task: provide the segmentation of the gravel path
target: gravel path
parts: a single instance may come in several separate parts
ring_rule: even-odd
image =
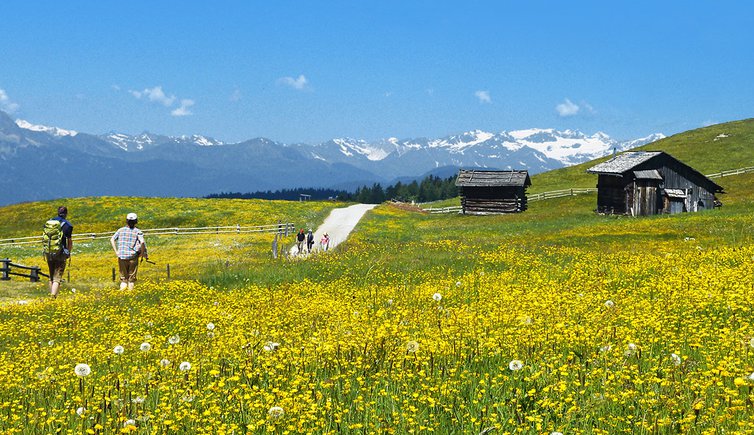
[[[377,206],[374,204],[358,204],[343,208],[334,209],[319,228],[314,232],[314,243],[313,252],[324,250],[320,243],[323,235],[327,233],[330,239],[329,248],[331,249],[347,239],[349,235],[363,215],[368,211]],[[299,254],[296,244],[290,250],[290,255],[295,256]]]

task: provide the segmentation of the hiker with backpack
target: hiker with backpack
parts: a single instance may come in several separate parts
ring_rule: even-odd
[[[118,263],[120,276],[120,290],[133,290],[137,277],[137,273],[139,262],[139,256],[148,260],[148,254],[143,232],[136,227],[138,220],[136,213],[128,213],[126,217],[126,225],[115,232],[110,241],[118,259]]]
[[[44,226],[43,233],[43,252],[49,268],[49,276],[50,282],[49,287],[50,293],[53,298],[57,296],[64,271],[71,254],[72,248],[72,237],[73,227],[71,223],[66,220],[68,211],[66,206],[60,206],[58,209],[58,215],[47,221]]]

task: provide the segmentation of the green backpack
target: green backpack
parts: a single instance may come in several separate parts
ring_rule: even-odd
[[[62,241],[63,239],[62,222],[55,219],[51,219],[46,221],[43,228],[43,250],[44,254],[57,255],[63,251]]]

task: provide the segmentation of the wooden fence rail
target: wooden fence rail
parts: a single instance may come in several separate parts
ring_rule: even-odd
[[[754,167],[745,167],[747,168],[742,168],[724,171],[716,173],[705,175],[706,177],[711,179],[724,177],[729,176],[742,174],[754,172]]]
[[[566,189],[553,191],[543,192],[536,194],[527,195],[528,201],[534,201],[550,199],[562,197],[571,196],[582,194],[588,194],[597,192],[597,188],[572,188],[570,189]]]
[[[42,273],[39,266],[25,266],[12,263],[11,260],[6,258],[7,259],[0,259],[0,280],[6,281],[11,279],[11,275],[19,276],[29,278],[31,282],[37,282],[41,279],[38,277],[43,276],[49,278],[49,275]],[[24,270],[29,270],[28,274],[13,272],[13,268]]]
[[[185,235],[245,233],[275,233],[288,235],[295,231],[295,227],[293,223],[282,223],[277,224],[250,226],[243,226],[239,224],[231,226],[182,227],[158,228],[142,230],[145,235],[152,236],[175,235]],[[0,246],[13,245],[41,244],[42,240],[42,235],[37,236],[19,237],[14,238],[0,239]],[[72,241],[79,241],[103,239],[109,239],[115,232],[101,232],[99,233],[77,233],[72,236]]]

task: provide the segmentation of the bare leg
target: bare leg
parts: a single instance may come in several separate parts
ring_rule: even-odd
[[[55,298],[57,295],[59,291],[60,282],[51,281],[50,284],[50,293],[53,298]]]

